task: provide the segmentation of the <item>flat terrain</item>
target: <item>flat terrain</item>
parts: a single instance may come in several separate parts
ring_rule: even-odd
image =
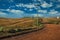
[[[45,28],[42,30],[41,30],[34,32],[26,34],[13,37],[2,39],[3,40],[60,40],[60,25],[58,24],[45,24]]]

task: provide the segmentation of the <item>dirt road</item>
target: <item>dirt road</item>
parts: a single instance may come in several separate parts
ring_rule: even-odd
[[[4,39],[1,40],[60,40],[60,25],[52,24],[45,24],[46,27],[42,30],[41,30],[34,32],[22,35],[17,36]]]

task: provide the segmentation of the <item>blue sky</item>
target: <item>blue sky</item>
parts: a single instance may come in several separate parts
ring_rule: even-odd
[[[0,17],[13,18],[21,18],[25,16],[36,16],[38,13],[39,15],[37,16],[43,17],[58,17],[56,16],[60,17],[60,0],[0,0]]]

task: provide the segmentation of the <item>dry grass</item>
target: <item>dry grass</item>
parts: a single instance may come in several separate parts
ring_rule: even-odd
[[[27,18],[15,19],[2,19],[4,18],[0,19],[0,30],[1,28],[0,32],[2,29],[4,33],[0,33],[0,37],[3,36],[1,37],[8,35],[12,35],[8,33],[8,31],[12,31],[15,30],[16,33],[17,30],[15,29],[22,29],[20,30],[31,29],[29,28],[34,29],[42,28],[42,25],[39,24],[39,26],[37,26],[34,24],[38,22],[34,21],[37,19]],[[13,29],[13,30],[12,30],[12,29]]]

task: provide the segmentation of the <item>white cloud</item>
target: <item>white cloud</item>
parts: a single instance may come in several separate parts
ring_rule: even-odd
[[[11,2],[15,2],[13,0],[9,0]]]
[[[5,11],[10,11],[10,9],[6,9]]]
[[[8,15],[5,13],[0,11],[0,17],[6,17]]]
[[[10,3],[15,1],[13,0],[5,0]]]
[[[0,15],[6,15],[6,13],[0,11]]]
[[[56,8],[60,8],[60,5],[57,5]]]
[[[15,5],[18,7],[23,7],[24,4],[20,4],[22,3]]]
[[[34,9],[29,9],[29,11],[32,11]]]
[[[46,8],[52,7],[53,6],[52,3],[49,4],[45,2],[41,4],[41,7]]]
[[[6,11],[8,11],[12,13],[19,14],[21,14],[26,13],[24,11],[20,10],[10,9],[6,9]]]
[[[36,7],[32,4],[29,5],[28,3],[26,6],[25,4],[25,7],[29,8],[33,8]]]
[[[60,17],[58,16],[57,17],[58,20]]]
[[[1,1],[3,0],[0,0]]]
[[[60,13],[58,11],[52,10],[48,13],[51,14],[55,14]]]
[[[20,10],[16,10],[12,9],[14,10],[10,10],[10,12],[18,14],[20,13],[24,13],[25,12]]]
[[[42,17],[44,15],[40,14],[31,14],[35,17]]]
[[[33,4],[20,4],[22,3],[15,5],[18,7],[22,7],[31,8],[35,8],[35,5]]]
[[[60,3],[60,0],[58,0],[59,1]]]
[[[47,13],[47,10],[38,10],[39,13]]]
[[[25,12],[21,10],[15,10],[15,9],[4,9],[0,12],[0,17],[8,17],[8,18],[19,18],[19,17],[24,17],[24,14]],[[5,12],[2,12],[2,11],[7,11],[6,13]],[[9,12],[8,14],[7,12]],[[12,13],[10,14],[10,13]]]
[[[41,2],[43,0],[33,0],[33,2],[37,2],[37,1]]]
[[[40,1],[42,0],[37,0]]]
[[[0,9],[2,11],[6,11],[17,14],[21,14],[25,13],[25,12],[21,10],[9,9]]]
[[[27,9],[28,8],[23,9],[26,11]]]

